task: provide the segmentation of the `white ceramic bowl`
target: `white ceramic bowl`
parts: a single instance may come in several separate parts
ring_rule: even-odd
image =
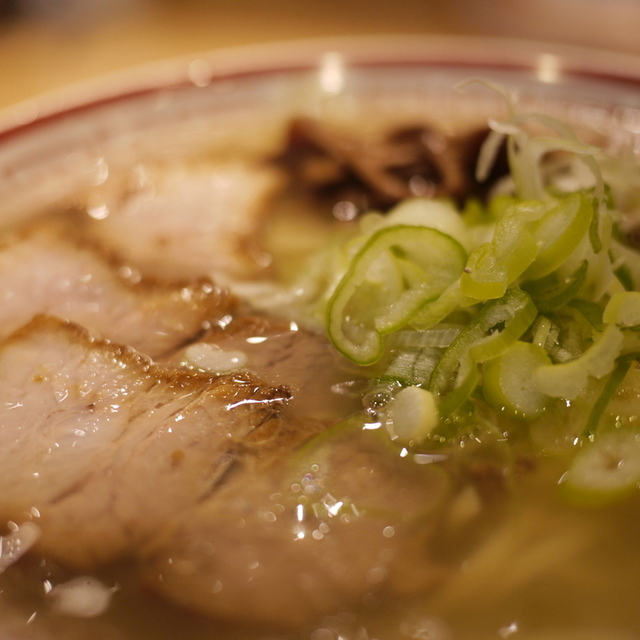
[[[505,102],[493,92],[476,87],[462,94],[454,88],[466,79],[479,76],[518,91],[523,99],[608,135],[612,132],[636,134],[640,129],[640,62],[631,56],[527,42],[437,37],[391,37],[296,42],[221,51],[165,62],[68,89],[16,105],[0,114],[0,197],[3,223],[7,223],[102,180],[106,170],[148,158],[194,152],[206,146],[223,149],[236,145],[240,152],[270,147],[282,132],[283,123],[292,114],[324,115],[371,130],[390,120],[425,119],[450,129],[468,122],[482,122]]]
[[[640,132],[640,61],[628,56],[524,42],[450,38],[382,37],[291,43],[211,53],[162,63],[29,101],[0,113],[0,222],[5,227],[45,209],[74,202],[75,198],[104,183],[108,175],[142,162],[172,159],[213,150],[221,153],[254,156],[277,149],[291,116],[304,115],[326,118],[371,137],[392,123],[429,122],[449,132],[485,122],[487,117],[505,110],[504,98],[482,85],[468,86],[464,92],[455,89],[462,81],[480,77],[518,92],[522,103],[558,115],[580,129],[587,128],[613,145],[636,140]],[[504,634],[511,633],[505,619]]]

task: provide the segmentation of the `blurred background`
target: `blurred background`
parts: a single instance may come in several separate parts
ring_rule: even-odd
[[[640,0],[0,0],[0,108],[62,86],[159,59],[229,46],[296,38],[376,33],[411,34],[421,33],[468,34],[516,37],[596,47],[640,55]]]

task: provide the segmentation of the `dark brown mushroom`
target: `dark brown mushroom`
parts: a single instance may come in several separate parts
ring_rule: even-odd
[[[285,150],[273,160],[288,171],[296,188],[333,209],[335,215],[341,217],[340,203],[350,203],[352,215],[368,209],[388,210],[399,201],[412,196],[451,197],[460,203],[472,196],[484,197],[492,184],[507,172],[506,152],[501,150],[487,180],[481,184],[475,180],[475,167],[481,146],[488,133],[487,129],[476,130],[460,136],[448,136],[426,126],[408,126],[395,130],[378,142],[365,142],[344,132],[331,129],[318,121],[300,118],[291,121]]]

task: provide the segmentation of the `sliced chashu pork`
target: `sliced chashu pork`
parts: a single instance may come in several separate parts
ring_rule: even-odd
[[[331,428],[310,442],[308,433],[291,434],[283,430],[257,455],[239,457],[223,483],[192,510],[186,511],[148,544],[143,553],[142,572],[148,584],[165,597],[205,615],[242,625],[299,628],[332,612],[361,605],[362,598],[416,593],[436,583],[445,571],[428,551],[428,542],[441,515],[440,508],[452,489],[448,475],[436,466],[422,466],[398,456],[382,432],[362,430],[358,420]],[[242,317],[223,328],[212,328],[201,341],[174,355],[177,362],[202,345],[246,354],[246,368],[271,384],[285,384],[293,393],[288,407],[292,414],[334,421],[357,410],[359,402],[340,393],[354,384],[362,384],[350,369],[342,369],[326,338],[283,320],[260,317]]]
[[[148,547],[143,570],[147,581],[155,590],[177,603],[214,618],[259,628],[300,628],[319,621],[323,615],[361,607],[363,603],[424,593],[444,576],[445,568],[429,551],[428,542],[438,524],[445,498],[451,492],[448,476],[436,467],[420,466],[391,452],[383,437],[358,429],[340,428],[324,433],[298,451],[284,450],[269,461],[242,459],[220,488],[192,510],[184,514]]]
[[[30,512],[41,529],[40,550],[72,566],[87,568],[132,552],[167,523],[214,491],[243,446],[256,446],[272,437],[280,427],[279,411],[288,394],[285,389],[265,386],[248,374],[216,377],[159,367],[127,348],[91,339],[79,326],[41,315],[4,342],[0,351],[0,449],[4,453],[0,472],[0,519],[21,522]]]
[[[216,320],[228,312],[232,303],[229,295],[204,280],[187,285],[163,285],[142,282],[135,284],[120,276],[113,266],[91,249],[76,242],[66,226],[52,223],[30,228],[19,234],[6,238],[0,247],[0,337],[6,336],[27,322],[37,313],[45,313],[82,324],[100,337],[129,345],[153,357],[163,354],[182,344],[202,329],[203,323]]]
[[[224,327],[214,326],[199,339],[171,355],[169,362],[178,365],[182,363],[205,367],[209,358],[214,366],[224,353],[242,356],[242,367],[272,385],[285,385],[292,391],[292,398],[289,404],[290,410],[297,415],[320,420],[334,421],[361,408],[361,394],[367,382],[362,373],[340,356],[324,335],[281,319],[250,315],[234,318],[232,322]]]
[[[38,550],[72,567],[88,570],[125,555],[137,556],[146,582],[168,599],[215,618],[256,625],[300,627],[322,615],[358,603],[369,594],[414,592],[437,580],[439,573],[426,549],[438,508],[449,491],[448,477],[438,469],[417,465],[389,451],[384,438],[360,429],[340,428],[308,443],[324,426],[290,419],[282,406],[289,396],[285,388],[262,385],[250,373],[216,377],[161,367],[124,347],[93,340],[77,325],[41,316],[5,341],[0,349],[0,443],[6,463],[0,468],[0,518],[20,522],[32,517],[41,529]]]
[[[256,166],[238,160],[218,163],[204,163],[192,165],[170,164],[153,167],[138,167],[132,171],[126,184],[115,183],[106,194],[109,215],[87,216],[87,230],[95,240],[146,276],[177,278],[194,278],[212,275],[239,278],[254,276],[264,267],[265,257],[255,245],[269,199],[282,187],[283,180],[280,172],[273,168]]]

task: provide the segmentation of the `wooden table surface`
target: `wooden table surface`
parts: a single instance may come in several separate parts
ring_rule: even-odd
[[[0,24],[0,107],[4,107],[63,86],[156,60],[235,45],[310,37],[373,33],[406,34],[452,33],[518,37],[591,46],[640,54],[640,1],[636,0],[342,0],[31,0],[22,16]]]

